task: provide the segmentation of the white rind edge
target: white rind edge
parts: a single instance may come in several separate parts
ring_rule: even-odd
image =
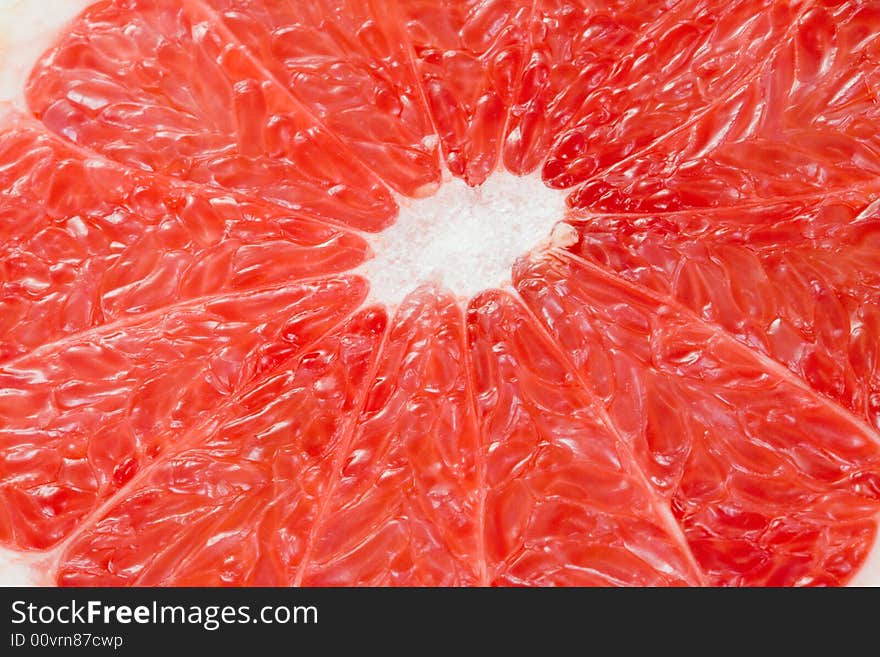
[[[52,574],[55,557],[55,552],[42,553],[16,552],[0,547],[0,587],[19,586],[53,586]]]
[[[51,45],[59,31],[94,0],[0,0],[0,102],[9,102],[25,110],[24,88],[27,77],[34,63]],[[38,586],[51,584],[51,564],[55,553],[22,553],[0,548],[0,586]],[[852,586],[880,586],[880,538],[874,544],[864,565],[851,582]]]
[[[870,551],[865,561],[860,569],[849,583],[849,586],[860,587],[880,587],[880,531],[878,531]],[[880,517],[878,517],[876,522],[880,523]]]
[[[26,80],[35,62],[50,46],[60,30],[94,0],[0,0],[0,101],[6,101],[25,109],[24,90]]]
[[[0,0],[0,102],[8,102],[21,109],[26,109],[24,94],[25,83],[32,67],[44,52],[49,48],[59,32],[93,0]],[[0,586],[38,586],[51,584],[51,555],[47,553],[22,553],[0,548]]]

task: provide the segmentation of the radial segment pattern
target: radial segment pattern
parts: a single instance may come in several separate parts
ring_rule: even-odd
[[[0,546],[42,560],[43,582],[64,585],[603,585],[835,585],[849,583],[875,548],[880,492],[880,8],[869,2],[717,0],[313,0],[106,0],[84,10],[36,63],[24,90],[29,112],[6,106],[0,125]],[[432,195],[453,176],[476,188],[496,173],[537,176],[568,199],[556,230],[515,262],[508,283],[467,297],[425,280],[395,305],[374,298],[371,280],[354,272],[375,255],[373,237],[396,222],[400,206]]]

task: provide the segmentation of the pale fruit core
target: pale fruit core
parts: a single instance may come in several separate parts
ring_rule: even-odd
[[[481,186],[471,187],[458,178],[448,177],[433,195],[422,199],[399,199],[400,211],[395,224],[378,234],[366,236],[376,256],[358,269],[370,282],[373,299],[392,306],[398,304],[408,292],[423,283],[436,283],[465,299],[485,289],[504,286],[510,280],[511,268],[516,259],[547,243],[555,225],[564,219],[566,213],[565,192],[546,187],[538,174],[520,177],[504,171],[496,171]]]

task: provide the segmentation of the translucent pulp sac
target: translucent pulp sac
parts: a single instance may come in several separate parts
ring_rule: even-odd
[[[483,184],[472,188],[458,178],[447,179],[434,195],[423,199],[401,199],[399,215],[395,224],[381,233],[367,237],[376,256],[359,270],[370,280],[373,299],[393,305],[398,304],[408,292],[424,282],[438,283],[460,296],[467,297],[487,288],[500,286],[509,280],[511,268],[516,259],[548,241],[555,225],[565,217],[566,208],[564,192],[547,187],[537,175],[519,177],[506,172],[496,172]]]

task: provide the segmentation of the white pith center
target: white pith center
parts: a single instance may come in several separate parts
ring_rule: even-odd
[[[565,193],[545,186],[538,174],[520,177],[504,171],[496,171],[479,187],[470,187],[460,179],[448,177],[433,196],[422,199],[399,199],[400,212],[394,225],[378,234],[366,236],[376,256],[358,269],[370,282],[372,299],[394,306],[399,303],[407,293],[422,283],[436,283],[462,297],[469,297],[485,289],[502,286],[509,281],[512,266],[516,259],[547,243],[556,224],[563,220],[566,212]]]

